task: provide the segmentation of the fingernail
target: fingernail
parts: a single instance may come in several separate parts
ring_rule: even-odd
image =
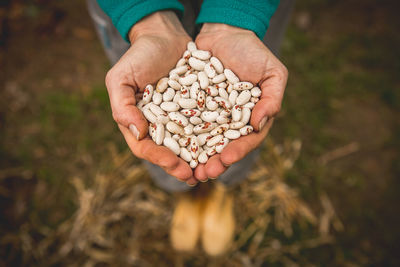
[[[136,139],[139,140],[139,136],[140,134],[135,125],[134,124],[130,124],[129,127],[129,128],[133,134]]]
[[[208,177],[208,178],[213,180],[217,179],[217,177]]]
[[[259,126],[259,131],[261,131],[265,125],[268,119],[268,117],[266,116],[260,121]]]
[[[197,185],[197,183],[192,184],[186,183],[188,186],[193,187]]]
[[[204,180],[199,180],[199,181],[204,183],[208,181],[208,178]]]

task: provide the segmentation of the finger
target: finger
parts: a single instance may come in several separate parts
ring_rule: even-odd
[[[145,137],[148,131],[148,124],[141,111],[136,106],[136,100],[135,96],[136,86],[133,81],[132,77],[128,78],[120,71],[118,65],[116,65],[107,73],[106,80],[106,84],[109,95],[113,117],[117,123],[131,130],[135,138],[139,140]]]
[[[254,132],[246,136],[243,136],[237,139],[232,141],[225,147],[220,155],[220,160],[224,166],[229,166],[243,159],[246,155],[257,147],[262,143],[273,123],[273,119],[270,119],[266,124],[266,125],[261,132]]]
[[[177,157],[171,150],[164,146],[159,146],[154,143],[148,136],[143,139],[139,141],[134,138],[132,133],[128,129],[123,126],[119,125],[119,127],[128,145],[134,154],[138,157],[147,160],[152,163],[157,165],[164,169],[167,173],[173,176],[182,181],[186,181],[193,176],[192,170],[188,164],[183,160]]]
[[[194,177],[198,180],[202,182],[204,182],[208,180],[207,174],[205,168],[205,164],[200,164],[195,168],[194,173]]]
[[[193,187],[194,186],[197,184],[198,184],[198,180],[193,177],[189,179],[186,181],[186,184]]]
[[[227,170],[227,167],[223,165],[220,158],[220,154],[217,154],[213,156],[209,158],[209,159],[205,165],[206,173],[207,173],[207,177],[211,179],[215,179]]]
[[[267,75],[261,83],[259,84],[262,91],[261,97],[253,109],[252,112],[250,123],[253,127],[255,131],[260,131],[263,127],[268,119],[275,116],[280,110],[284,92],[285,90],[288,75],[287,70],[284,65],[277,61],[272,68],[267,69]]]

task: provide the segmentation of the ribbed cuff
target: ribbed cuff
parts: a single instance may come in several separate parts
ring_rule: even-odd
[[[279,4],[279,0],[267,1],[242,1],[238,0],[234,1],[224,0],[204,0],[200,13],[196,21],[197,24],[204,23],[221,23],[246,29],[253,31],[260,39],[263,39],[269,25],[269,21]]]
[[[118,30],[123,38],[128,42],[129,42],[128,34],[132,26],[140,20],[146,16],[151,14],[157,11],[163,10],[170,9],[178,11],[178,16],[182,16],[184,8],[182,4],[177,1],[173,0],[150,0],[139,3],[133,5],[127,9],[125,11],[117,20],[113,22],[115,26]]]

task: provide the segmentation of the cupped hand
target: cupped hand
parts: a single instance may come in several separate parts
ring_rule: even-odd
[[[131,47],[112,68],[106,75],[106,84],[110,99],[113,116],[132,152],[138,157],[149,161],[161,167],[169,174],[189,184],[194,184],[196,180],[190,167],[185,161],[179,158],[170,150],[163,146],[158,146],[148,137],[148,123],[141,112],[136,106],[137,101],[142,97],[144,87],[148,84],[154,84],[162,77],[167,75],[170,69],[174,67],[177,61],[182,55],[190,38],[185,32],[175,14],[171,11],[161,11],[153,14],[143,19],[133,26],[129,34]]]
[[[238,76],[241,81],[248,81],[260,87],[262,94],[258,103],[253,107],[250,123],[253,127],[255,131],[247,136],[243,136],[229,143],[220,154],[215,155],[210,158],[206,164],[200,164],[195,170],[194,176],[202,182],[208,178],[215,178],[222,174],[229,166],[245,157],[250,152],[260,145],[267,134],[272,124],[274,116],[279,112],[288,76],[288,72],[286,68],[253,32],[243,29],[223,24],[219,24],[205,23],[195,41],[199,49],[211,51],[213,55],[220,59],[225,68],[229,68]]]

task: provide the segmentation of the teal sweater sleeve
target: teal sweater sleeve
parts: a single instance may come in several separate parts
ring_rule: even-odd
[[[125,40],[129,42],[128,35],[130,28],[137,22],[144,17],[152,13],[160,10],[171,9],[175,10],[182,14],[184,9],[182,4],[175,0],[107,0],[97,0],[99,5],[102,9],[111,19],[114,25],[118,30],[121,35]]]
[[[244,0],[204,0],[198,17],[196,21],[197,24],[209,22],[210,23],[222,23],[250,30],[254,32],[260,39],[263,39],[269,25],[270,19],[276,10],[279,4],[279,0],[252,0],[248,1]]]

